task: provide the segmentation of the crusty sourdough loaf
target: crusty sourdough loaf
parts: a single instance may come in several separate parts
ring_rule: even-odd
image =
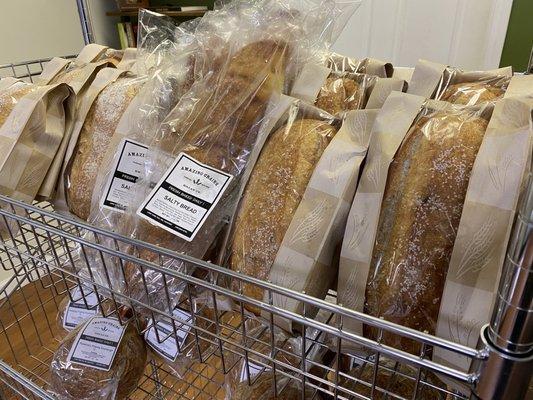
[[[81,328],[87,324],[82,324],[75,329],[61,342],[52,359],[50,389],[62,400],[83,400],[87,399],[118,400],[126,399],[131,392],[136,389],[138,381],[143,374],[147,359],[147,349],[142,336],[138,333],[134,323],[130,322],[126,326],[124,334],[120,343],[112,365],[109,371],[100,370],[77,364],[67,363],[69,353]]]
[[[231,269],[264,280],[268,279],[271,267],[294,214],[301,200],[316,165],[329,142],[336,132],[336,128],[325,121],[314,119],[301,119],[278,129],[268,139],[253,170],[243,196],[236,219],[233,237],[230,263]],[[245,284],[243,289],[245,295],[258,299],[263,299],[263,293],[258,287]]]
[[[203,257],[211,242],[215,240],[213,233],[216,227],[222,225],[224,203],[228,201],[243,172],[250,153],[256,141],[261,122],[264,118],[271,96],[275,93],[280,93],[283,88],[288,49],[287,43],[270,40],[262,40],[246,45],[232,56],[224,69],[216,71],[212,79],[214,89],[212,93],[205,93],[191,115],[185,120],[167,121],[170,131],[166,133],[159,144],[161,151],[175,155],[184,152],[200,162],[228,173],[235,177],[221,199],[218,206],[209,216],[193,241],[188,242],[144,220],[139,220],[137,228],[138,238],[159,246],[186,253],[199,258]],[[136,298],[146,298],[147,293],[138,266],[128,263],[126,267],[127,278],[132,295]],[[154,294],[163,288],[158,276],[150,277],[149,272],[144,274],[147,285]],[[149,261],[155,261],[158,256],[152,252],[140,250],[139,257]],[[151,299],[155,307],[161,306],[155,294]]]
[[[122,115],[130,103],[137,94],[142,86],[142,81],[133,77],[122,77],[111,83],[97,96],[89,111],[79,135],[78,141],[74,152],[69,162],[66,173],[67,177],[66,190],[67,202],[71,213],[86,221],[90,214],[92,194],[99,168],[108,146]]]
[[[449,262],[453,248],[472,168],[487,126],[487,121],[470,109],[454,107],[450,110],[438,111],[426,110],[426,114],[419,117],[410,129],[390,165],[366,287],[365,312],[414,329],[434,334]],[[419,345],[409,340],[384,332],[383,342],[416,354],[420,352]],[[364,335],[375,339],[378,333],[375,329],[364,325]]]
[[[29,84],[20,82],[12,85],[0,93],[0,126],[2,126],[19,101],[23,97],[31,92],[36,89],[36,86]]]
[[[362,108],[362,104],[364,99],[364,89],[355,79],[348,77],[329,76],[326,80],[319,93],[315,102],[315,105],[333,115],[334,115],[342,111],[347,111]]]
[[[474,82],[470,83],[458,83],[450,85],[443,93],[439,100],[447,101],[455,104],[466,105],[476,105],[485,102],[496,100],[504,95],[505,89],[500,86],[494,85],[487,82]]]

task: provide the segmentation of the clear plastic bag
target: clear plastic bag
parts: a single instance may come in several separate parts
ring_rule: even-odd
[[[130,322],[121,327],[118,320],[110,318],[95,317],[80,325],[74,330],[61,342],[52,359],[50,370],[51,375],[49,389],[59,400],[90,400],[94,399],[111,400],[119,400],[126,399],[131,392],[136,389],[138,381],[143,374],[147,358],[147,351],[143,338],[139,335],[134,323]],[[93,344],[103,340],[109,345],[104,349]],[[109,366],[109,352],[113,350],[115,346],[116,351]],[[95,337],[95,341],[90,340]]]
[[[229,265],[232,270],[264,280],[269,279],[271,269],[286,232],[301,200],[314,170],[322,154],[336,133],[340,122],[331,115],[302,101],[293,99],[291,104],[272,130],[252,171],[236,215],[230,245],[230,256]],[[243,294],[258,300],[263,300],[263,291],[254,285],[243,283]],[[246,304],[247,309],[259,315],[260,310]],[[290,287],[290,282],[278,283],[283,286]],[[302,275],[301,279],[307,278]]]
[[[137,183],[135,190],[137,207],[131,207],[131,217],[121,225],[123,230],[134,237],[165,248],[199,258],[203,257],[234,211],[250,156],[257,143],[261,143],[262,127],[269,119],[269,102],[279,95],[302,65],[317,54],[319,48],[325,47],[326,37],[331,34],[333,16],[341,14],[335,3],[296,2],[299,9],[289,2],[265,0],[258,2],[240,2],[228,4],[204,16],[196,28],[195,35],[205,50],[201,68],[204,72],[202,79],[196,81],[189,92],[184,96],[162,125],[151,144],[151,154],[147,161],[146,179]],[[216,198],[216,204],[207,207],[205,219],[192,217],[192,223],[183,223],[190,215],[182,216],[175,208],[167,209],[161,197],[168,194],[160,188],[176,178],[184,159],[198,171],[208,170],[224,183]],[[142,279],[140,267],[128,262],[126,266],[126,279],[135,298],[161,309],[167,309],[166,299],[162,298],[163,276],[155,271],[146,270]],[[155,253],[140,251],[140,257],[168,268],[189,271],[191,266],[175,260],[161,260]],[[180,282],[168,282],[173,299],[179,298]],[[196,184],[211,186],[211,183],[201,182]],[[182,179],[198,180],[190,176]]]
[[[435,333],[442,294],[460,220],[470,175],[492,111],[492,107],[462,107],[438,102],[430,103],[422,109],[415,119],[390,165],[366,287],[364,312],[421,331]],[[381,336],[381,342],[414,354],[420,354],[420,343],[385,332],[381,335],[376,328],[364,325],[363,331],[365,336],[374,339]]]
[[[376,80],[374,76],[363,74],[332,72],[324,83],[315,101],[315,105],[320,108],[333,115],[347,111],[364,108],[369,94],[369,90]]]
[[[497,76],[489,77],[477,76],[452,69],[447,69],[444,74],[440,82],[436,92],[435,99],[440,100],[447,101],[454,104],[465,105],[476,105],[490,101],[495,101],[503,97],[511,79],[511,76]]]
[[[67,294],[60,303],[58,307],[57,320],[57,324],[60,332],[63,333],[69,332],[88,319],[97,315],[101,315],[101,305],[103,305],[103,300],[98,298],[96,293],[90,288],[86,286],[77,286],[70,290],[70,294]]]
[[[246,321],[246,328],[247,334],[246,347],[265,356],[258,355],[247,351],[247,357],[234,355],[238,360],[228,365],[234,365],[225,378],[226,400],[244,400],[248,399],[261,400],[279,399],[288,400],[302,399],[302,384],[291,376],[298,378],[298,372],[291,371],[288,367],[301,369],[303,338],[292,336],[275,327],[273,331],[275,351],[276,368],[275,385],[273,364],[269,359],[272,353],[272,333],[269,327],[258,320],[251,319]],[[310,339],[311,335],[307,339],[305,358],[317,362],[323,354],[322,348]],[[306,384],[305,391],[306,398],[313,398],[315,391]],[[243,350],[235,350],[240,354]],[[307,362],[307,370],[311,363]]]

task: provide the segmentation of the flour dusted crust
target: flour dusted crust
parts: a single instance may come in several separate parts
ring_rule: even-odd
[[[487,121],[477,116],[472,110],[455,108],[451,111],[426,111],[411,127],[390,166],[366,288],[365,312],[414,329],[434,333],[448,267],[460,219],[472,168],[487,126]],[[420,346],[407,339],[384,333],[383,342],[418,355]],[[365,325],[364,334],[368,337],[377,338],[377,330]]]
[[[364,91],[361,85],[353,78],[347,77],[329,76],[320,91],[315,102],[315,105],[333,115],[343,111],[347,111],[362,108],[362,104],[364,99]]]
[[[92,194],[99,168],[111,139],[122,115],[130,103],[139,91],[142,85],[141,81],[131,77],[123,77],[112,83],[102,90],[91,107],[80,133],[75,151],[70,162],[66,188],[69,210],[75,215],[82,219],[87,220],[90,214]]]
[[[144,340],[138,333],[134,323],[129,322],[126,326],[124,334],[120,343],[112,365],[109,371],[100,370],[77,364],[67,363],[68,354],[79,332],[87,324],[82,324],[75,329],[61,342],[52,359],[50,389],[62,400],[98,399],[113,400],[119,400],[126,399],[131,392],[136,389],[139,380],[143,374],[147,359],[147,350]],[[116,386],[116,394],[114,397],[112,390]]]
[[[2,126],[9,116],[21,98],[28,94],[36,89],[36,86],[30,84],[24,83],[16,83],[9,87],[0,94],[0,126]]]
[[[444,92],[440,98],[442,100],[461,105],[475,105],[490,101],[494,101],[504,96],[505,90],[502,86],[491,84],[487,82],[474,82],[472,83],[458,83],[450,85]]]
[[[230,265],[232,270],[264,280],[268,279],[270,270],[287,229],[300,202],[316,164],[329,142],[336,132],[335,128],[324,121],[312,119],[302,119],[282,127],[272,134],[264,147],[252,173],[241,204],[235,224]],[[263,299],[263,292],[255,286],[244,285],[244,294],[256,299]]]

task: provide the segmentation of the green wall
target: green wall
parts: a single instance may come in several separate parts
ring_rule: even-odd
[[[512,65],[515,71],[520,72],[525,71],[533,44],[533,0],[514,0],[503,50],[500,62],[500,66]]]

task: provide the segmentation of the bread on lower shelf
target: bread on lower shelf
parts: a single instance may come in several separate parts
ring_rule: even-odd
[[[134,323],[130,322],[125,325],[123,335],[119,343],[112,363],[109,370],[99,369],[70,361],[70,355],[77,340],[81,329],[85,329],[96,320],[101,321],[105,318],[92,318],[72,331],[60,344],[53,357],[51,365],[51,372],[50,389],[60,400],[83,400],[87,399],[118,400],[126,399],[136,388],[139,380],[143,374],[147,359],[147,352],[144,340],[138,333]]]

